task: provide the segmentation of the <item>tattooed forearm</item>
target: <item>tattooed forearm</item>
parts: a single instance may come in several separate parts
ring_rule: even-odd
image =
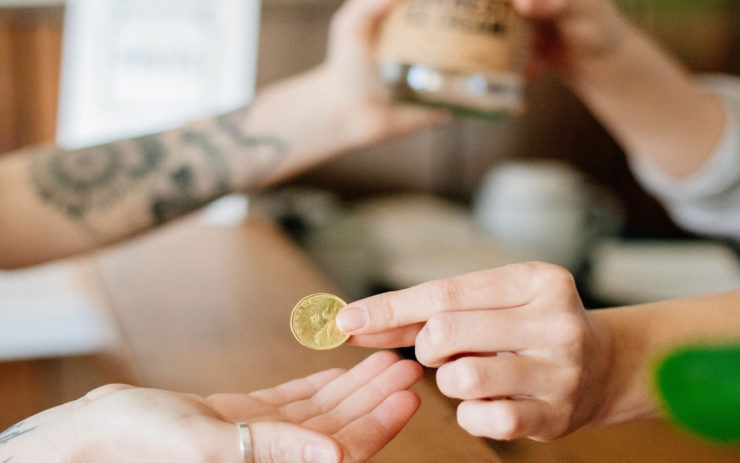
[[[243,128],[246,124],[244,120],[248,112],[240,109],[223,115],[217,118],[217,122],[220,128],[228,134],[239,144],[243,146],[271,146],[277,152],[282,152],[286,151],[286,145],[282,140],[272,137],[260,137],[250,136],[245,133]]]
[[[167,181],[159,183],[159,187],[151,199],[151,212],[155,223],[159,224],[170,220],[198,208],[211,199],[227,194],[230,190],[230,168],[220,148],[214,144],[206,134],[194,131],[189,131],[182,134],[180,138],[183,144],[198,149],[208,167],[206,168],[191,164],[183,164],[175,167],[170,172]]]
[[[53,148],[35,154],[30,165],[32,182],[39,197],[45,202],[55,207],[71,219],[83,220],[96,211],[104,210],[113,206],[149,177],[163,167],[166,156],[165,150],[155,135],[122,142],[79,150],[66,152]]]
[[[285,143],[275,138],[250,136],[246,131],[247,108],[243,108],[215,119],[164,133],[69,152],[52,148],[35,153],[30,164],[31,181],[39,198],[73,220],[77,221],[94,230],[97,223],[119,205],[127,201],[124,219],[140,224],[158,224],[186,213],[241,186],[253,187],[262,183],[278,169],[287,155]],[[132,211],[140,211],[138,217],[132,215]]]
[[[255,186],[264,182],[283,162],[287,156],[288,150],[286,143],[279,139],[272,137],[257,137],[246,134],[242,128],[246,126],[246,117],[248,113],[246,110],[237,110],[217,118],[217,123],[221,129],[229,135],[235,143],[243,149],[249,150],[255,154],[255,164],[247,180],[248,185]],[[266,147],[266,152],[261,156],[257,155]]]
[[[20,436],[28,433],[36,429],[36,426],[27,426],[25,421],[12,426],[5,431],[0,434],[0,446],[6,444],[12,440]]]

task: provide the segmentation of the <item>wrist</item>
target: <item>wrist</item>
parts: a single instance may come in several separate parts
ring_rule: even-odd
[[[323,63],[296,76],[273,85],[261,92],[250,108],[247,126],[251,133],[274,134],[285,140],[292,151],[298,150],[302,158],[326,158],[364,143],[367,138],[368,128],[357,122],[361,109],[361,96],[354,92],[344,76],[327,64]]]
[[[615,24],[610,27],[612,32],[608,34],[611,38],[605,39],[603,44],[594,51],[571,52],[563,76],[568,85],[578,94],[587,93],[590,87],[604,86],[603,82],[610,82],[614,80],[622,80],[628,77],[634,78],[633,70],[635,66],[639,66],[641,51],[645,46],[645,39],[637,28],[623,17],[619,16],[614,19]]]
[[[363,98],[359,91],[354,88],[353,82],[348,82],[349,77],[343,75],[330,64],[325,62],[306,73],[305,78],[306,94],[314,100],[316,106],[314,110],[315,114],[320,115],[322,125],[326,127],[335,143],[345,149],[351,148],[364,143],[367,136],[367,128],[357,123],[358,115],[362,114]]]
[[[334,64],[326,62],[315,68],[312,83],[314,89],[319,89],[323,101],[322,110],[326,111],[328,120],[332,121],[335,131],[332,135],[347,149],[363,146],[387,138],[394,133],[389,113],[393,110],[389,107],[390,103],[383,101],[379,91],[375,92],[373,85],[368,82],[369,77],[363,76],[361,81],[351,82],[352,76],[346,74]]]
[[[649,351],[648,340],[645,335],[648,331],[633,308],[619,308],[598,310],[592,312],[595,321],[602,326],[602,336],[607,339],[606,343],[609,347],[605,354],[605,373],[602,384],[603,388],[602,401],[592,423],[596,425],[604,425],[639,419],[653,418],[658,415],[651,384],[651,363],[648,352]]]

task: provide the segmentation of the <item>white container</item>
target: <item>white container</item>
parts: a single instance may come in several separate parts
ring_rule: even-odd
[[[478,191],[474,206],[474,213],[479,224],[497,243],[505,247],[520,261],[539,260],[561,265],[572,271],[577,271],[583,262],[589,244],[600,235],[615,232],[621,222],[621,209],[615,205],[613,198],[606,196],[597,197],[582,175],[565,163],[553,161],[512,162],[501,165],[489,171],[485,176]]]

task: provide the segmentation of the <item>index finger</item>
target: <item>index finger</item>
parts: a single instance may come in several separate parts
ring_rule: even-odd
[[[557,266],[543,263],[523,263],[510,265],[421,284],[407,289],[380,294],[351,303],[338,314],[336,321],[339,328],[346,333],[354,335],[364,335],[381,333],[415,324],[426,322],[430,317],[439,312],[513,308],[528,304],[536,297],[543,281],[560,280],[562,275],[571,278],[567,271]]]

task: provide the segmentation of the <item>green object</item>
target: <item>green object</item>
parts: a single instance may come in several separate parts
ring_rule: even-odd
[[[656,370],[656,385],[667,413],[679,424],[693,432],[710,440],[725,443],[740,443],[740,344],[731,346],[705,346],[687,347],[672,353],[661,361]]]

